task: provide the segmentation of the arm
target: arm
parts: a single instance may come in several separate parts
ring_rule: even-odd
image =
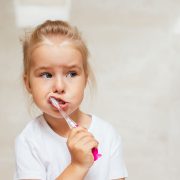
[[[83,180],[88,171],[88,169],[83,168],[76,166],[78,165],[70,164],[63,172],[60,176],[55,179],[58,180],[65,180],[63,179],[72,180],[76,179],[79,180]]]

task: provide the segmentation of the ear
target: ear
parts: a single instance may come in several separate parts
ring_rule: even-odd
[[[89,73],[85,72],[85,85],[86,87],[89,79]]]
[[[24,75],[23,79],[24,81],[25,86],[28,92],[31,93],[32,93],[30,82],[29,77],[28,75]]]

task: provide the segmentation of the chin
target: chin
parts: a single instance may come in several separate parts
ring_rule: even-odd
[[[43,113],[46,118],[54,119],[52,118],[57,119],[62,119],[62,118],[59,113],[60,112],[54,113],[48,113],[50,112],[47,113],[45,112]]]

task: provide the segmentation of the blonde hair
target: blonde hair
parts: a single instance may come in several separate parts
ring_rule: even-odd
[[[83,58],[83,63],[84,71],[86,75],[88,81],[90,80],[95,86],[95,80],[94,75],[90,67],[90,65],[88,61],[89,53],[87,47],[78,30],[76,27],[73,27],[65,21],[57,20],[51,21],[53,20],[48,20],[36,27],[32,32],[28,33],[25,34],[25,37],[23,41],[23,66],[24,64],[23,76],[28,75],[30,71],[31,65],[31,58],[33,50],[39,46],[48,39],[49,40],[52,38],[60,38],[64,41],[66,41],[70,42],[73,46],[75,48],[80,52]]]

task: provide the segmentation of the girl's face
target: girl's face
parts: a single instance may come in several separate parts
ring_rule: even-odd
[[[84,91],[86,84],[87,77],[85,75],[82,56],[80,52],[71,46],[67,44],[63,45],[59,45],[55,44],[43,44],[35,49],[32,54],[30,71],[29,76],[25,76],[25,82],[27,89],[32,95],[33,99],[36,104],[41,110],[44,113],[48,116],[56,118],[60,118],[59,112],[51,104],[49,100],[50,97],[57,99],[61,107],[66,113],[71,114],[75,116],[79,111],[79,106],[81,103],[84,95]]]

